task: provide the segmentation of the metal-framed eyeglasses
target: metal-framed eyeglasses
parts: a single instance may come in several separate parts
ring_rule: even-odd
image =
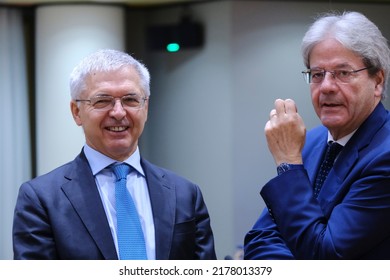
[[[308,84],[315,83],[315,84],[320,83],[323,81],[327,72],[330,73],[335,80],[341,83],[350,83],[354,77],[356,73],[370,68],[372,67],[366,67],[356,70],[337,69],[332,71],[323,69],[308,69],[301,72],[304,76],[305,80]]]
[[[144,106],[148,98],[146,97],[139,96],[135,94],[130,94],[120,97],[115,97],[108,95],[98,95],[94,96],[89,99],[76,99],[75,102],[88,102],[90,106],[97,110],[102,111],[108,111],[114,108],[117,99],[121,100],[121,104],[124,109],[131,109],[135,110],[140,109]]]

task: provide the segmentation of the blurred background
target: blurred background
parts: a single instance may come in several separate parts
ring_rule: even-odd
[[[140,143],[141,155],[147,159],[190,179],[201,187],[211,218],[218,258],[234,258],[242,247],[245,234],[252,226],[264,207],[259,192],[263,184],[276,175],[276,169],[264,137],[264,127],[276,98],[291,98],[295,100],[308,129],[320,124],[312,108],[309,92],[301,73],[304,68],[300,53],[300,43],[305,32],[318,14],[332,10],[343,11],[355,10],[363,13],[378,25],[385,37],[390,38],[390,1],[244,1],[170,0],[78,1],[0,0],[0,225],[0,259],[12,259],[12,219],[18,189],[21,183],[46,172],[73,159],[80,151],[84,143],[83,133],[73,120],[70,112],[69,75],[73,68],[85,55],[102,48],[113,48],[126,51],[146,64],[151,73],[151,95],[148,122]],[[165,49],[166,40],[176,40],[182,46],[177,52],[170,52]],[[172,35],[184,22],[199,29],[186,28],[178,38]],[[385,106],[389,107],[389,100],[384,100]]]

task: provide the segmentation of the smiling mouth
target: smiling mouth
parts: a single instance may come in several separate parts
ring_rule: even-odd
[[[128,126],[114,126],[110,127],[107,127],[107,130],[115,132],[120,132],[124,131],[128,129]]]

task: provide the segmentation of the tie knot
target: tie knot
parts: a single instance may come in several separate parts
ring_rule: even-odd
[[[332,142],[329,147],[329,151],[330,157],[334,158],[337,157],[337,156],[340,152],[342,150],[343,146],[336,142]]]
[[[113,170],[115,175],[117,179],[118,180],[125,179],[129,173],[131,168],[132,167],[127,164],[123,163],[116,165],[113,166]]]

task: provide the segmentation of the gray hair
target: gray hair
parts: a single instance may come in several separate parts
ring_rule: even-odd
[[[390,71],[390,52],[387,40],[375,24],[362,14],[357,12],[345,12],[341,14],[333,13],[328,13],[319,17],[311,26],[303,38],[301,49],[305,67],[310,68],[309,58],[311,52],[315,45],[328,38],[333,38],[340,42],[343,46],[361,56],[366,67],[371,67],[368,74],[374,75],[380,70],[384,70],[384,89],[382,93],[384,99]]]
[[[73,100],[79,99],[81,94],[86,88],[86,79],[92,72],[108,72],[120,69],[122,67],[133,67],[139,75],[141,80],[141,86],[146,96],[150,97],[150,75],[146,66],[128,54],[117,50],[105,49],[93,53],[84,58],[73,70],[70,76],[70,92]]]

